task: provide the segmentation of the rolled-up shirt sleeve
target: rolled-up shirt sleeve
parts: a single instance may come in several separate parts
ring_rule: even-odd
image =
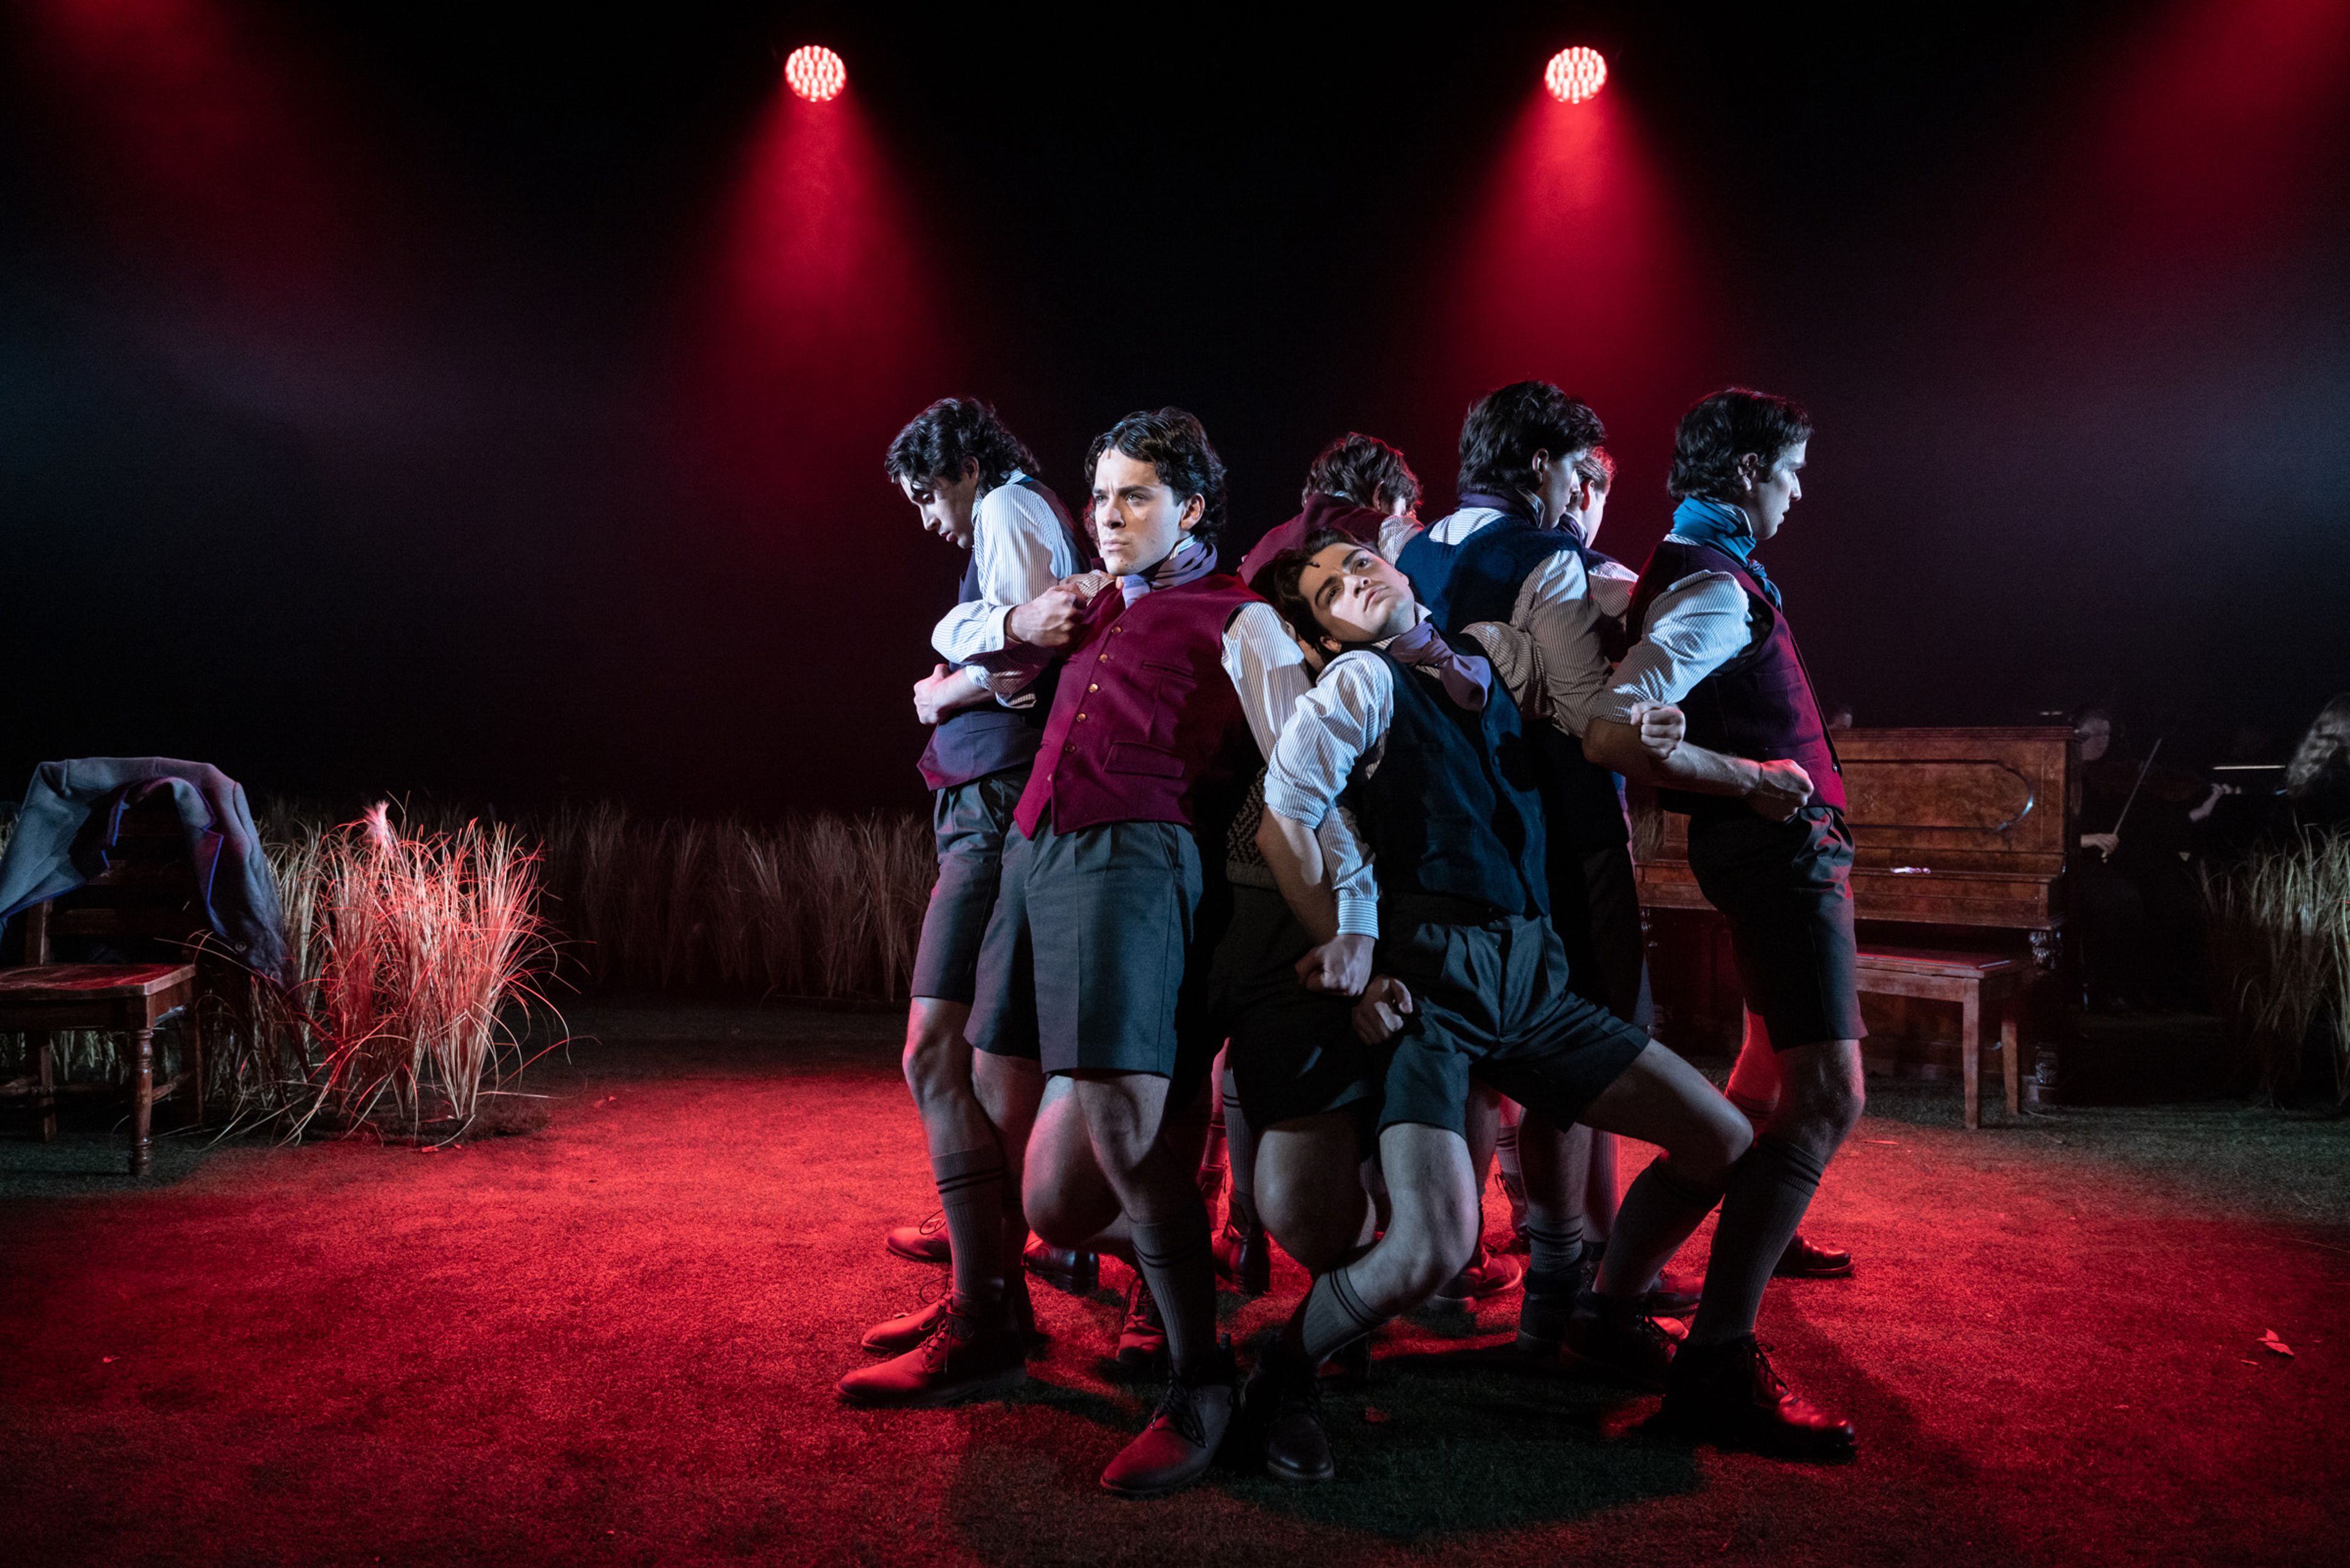
[[[1265,795],[1267,809],[1291,820],[1319,828],[1358,768],[1372,762],[1392,720],[1393,691],[1387,663],[1371,654],[1351,653],[1340,656],[1325,670],[1319,682],[1299,698],[1268,757]]]
[[[1752,633],[1746,594],[1736,579],[1723,573],[1700,572],[1675,582],[1650,605],[1638,641],[1616,669],[1614,681],[1593,709],[1592,717],[1629,723],[1637,708],[1680,701],[1700,681],[1745,649]]]
[[[1567,733],[1580,737],[1595,707],[1606,692],[1611,677],[1601,638],[1602,607],[1594,600],[1583,561],[1576,552],[1560,549],[1526,578],[1513,614],[1513,623],[1527,631],[1542,652],[1542,678],[1553,722]]]

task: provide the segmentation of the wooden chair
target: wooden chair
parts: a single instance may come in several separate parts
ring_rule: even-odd
[[[56,1084],[51,1047],[53,1031],[95,1031],[131,1036],[134,1056],[130,1091],[132,1125],[129,1168],[133,1178],[151,1173],[152,1109],[156,1102],[185,1088],[195,1121],[203,1119],[203,1043],[193,1010],[198,973],[194,961],[57,963],[49,961],[56,937],[103,939],[139,948],[161,940],[189,946],[205,928],[179,820],[167,799],[159,797],[130,807],[107,868],[79,888],[26,910],[25,966],[0,970],[0,1031],[26,1033],[34,1072],[0,1091],[29,1096],[42,1141],[55,1138],[57,1096],[85,1088]],[[153,1037],[158,1025],[177,1016],[185,1044],[181,1072],[161,1086],[155,1083]],[[111,1085],[88,1085],[88,1092],[110,1092]]]
[[[1856,956],[1856,988],[1859,992],[1957,1002],[1961,1007],[1960,1038],[1966,1129],[1980,1127],[1980,1055],[1987,1043],[1983,1028],[1990,1018],[1996,1017],[2007,1109],[2012,1118],[2020,1116],[2021,1075],[2017,1001],[2034,974],[2033,961],[2021,955],[1901,948],[1863,948]]]

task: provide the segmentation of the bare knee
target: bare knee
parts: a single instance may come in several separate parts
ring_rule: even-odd
[[[1866,1097],[1857,1043],[1843,1042],[1806,1049],[1800,1071],[1787,1073],[1773,1131],[1834,1147],[1851,1133],[1865,1110]]]
[[[911,1094],[920,1106],[951,1103],[972,1097],[969,1046],[962,1042],[959,1031],[949,1028],[930,1027],[910,1030],[901,1058],[902,1072]]]
[[[1434,1294],[1472,1260],[1480,1237],[1482,1215],[1450,1207],[1421,1212],[1409,1226],[1389,1231],[1381,1246],[1392,1243],[1400,1248],[1396,1261],[1404,1287],[1415,1299]]]
[[[1356,1248],[1363,1232],[1368,1199],[1357,1183],[1347,1188],[1292,1179],[1283,1174],[1274,1174],[1269,1180],[1261,1177],[1256,1195],[1259,1214],[1266,1229],[1291,1256],[1310,1272],[1321,1274],[1342,1264]]]

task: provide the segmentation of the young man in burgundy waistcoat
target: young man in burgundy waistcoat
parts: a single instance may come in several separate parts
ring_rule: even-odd
[[[1729,1090],[1760,1131],[1721,1194],[1671,1193],[1691,1230],[1718,1199],[1722,1211],[1698,1312],[1674,1364],[1663,1415],[1668,1423],[1711,1440],[1804,1458],[1843,1459],[1854,1451],[1852,1425],[1787,1390],[1752,1334],[1766,1281],[1781,1267],[1828,1163],[1864,1107],[1850,871],[1854,857],[1838,761],[1776,587],[1752,553],[1780,532],[1801,489],[1811,425],[1804,410],[1783,398],[1732,388],[1701,400],[1680,421],[1668,487],[1679,500],[1671,529],[1645,566],[1629,613],[1639,637],[1584,734],[1593,761],[1659,785],[1661,804],[1690,817],[1688,859],[1702,893],[1726,918],[1750,1012],[1757,1016]],[[1686,735],[1665,758],[1639,744],[1634,717],[1659,703],[1680,706]]]
[[[1232,1418],[1234,1363],[1216,1334],[1209,1218],[1195,1179],[1199,1148],[1168,1134],[1203,1082],[1217,1044],[1206,1019],[1207,963],[1225,826],[1288,710],[1308,685],[1302,652],[1273,610],[1215,566],[1215,536],[1224,519],[1223,468],[1196,418],[1170,409],[1131,414],[1097,439],[1089,456],[1092,520],[1102,561],[1116,581],[1097,595],[1064,668],[1041,750],[1006,844],[1002,892],[983,948],[970,1036],[979,1051],[1038,1059],[1049,1079],[1029,1147],[1024,1195],[1028,1220],[1049,1242],[1084,1248],[1103,1238],[1125,1241],[1163,1317],[1172,1378],[1149,1426],[1104,1471],[1103,1486],[1126,1496],[1154,1496],[1191,1483],[1207,1470]]]

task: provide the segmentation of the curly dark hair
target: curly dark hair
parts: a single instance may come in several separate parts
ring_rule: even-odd
[[[1598,492],[1605,493],[1611,488],[1617,471],[1617,464],[1611,453],[1603,446],[1595,446],[1575,463],[1578,476]]]
[[[1250,585],[1253,591],[1272,604],[1295,634],[1311,648],[1334,640],[1315,617],[1312,605],[1301,591],[1302,572],[1317,554],[1336,544],[1362,548],[1360,542],[1342,530],[1325,528],[1309,535],[1299,545],[1279,552],[1261,567]]]
[[[1014,470],[1035,476],[1039,468],[1031,452],[1010,431],[992,407],[976,400],[950,397],[934,401],[898,433],[888,449],[884,468],[889,479],[923,485],[937,478],[960,479],[966,462],[976,462],[983,488],[993,488],[1005,483]]]
[[[1351,431],[1331,441],[1313,461],[1301,498],[1302,504],[1318,494],[1341,498],[1367,508],[1385,511],[1399,500],[1415,506],[1421,495],[1419,482],[1399,449],[1375,437]]]
[[[1813,430],[1808,413],[1791,400],[1734,386],[1701,399],[1684,414],[1678,427],[1667,488],[1673,498],[1700,497],[1729,501],[1736,499],[1739,458],[1747,453],[1756,453],[1768,470],[1791,447],[1808,439]]]
[[[1088,492],[1101,455],[1113,447],[1129,459],[1152,464],[1159,479],[1183,502],[1197,494],[1203,501],[1203,510],[1191,535],[1203,543],[1213,543],[1226,518],[1226,470],[1199,420],[1184,410],[1170,407],[1130,413],[1095,439],[1085,460]]]
[[[1469,410],[1460,436],[1460,490],[1506,493],[1534,489],[1532,458],[1540,450],[1558,462],[1598,446],[1607,438],[1604,424],[1589,405],[1544,381],[1528,380],[1504,386],[1482,396]]]

